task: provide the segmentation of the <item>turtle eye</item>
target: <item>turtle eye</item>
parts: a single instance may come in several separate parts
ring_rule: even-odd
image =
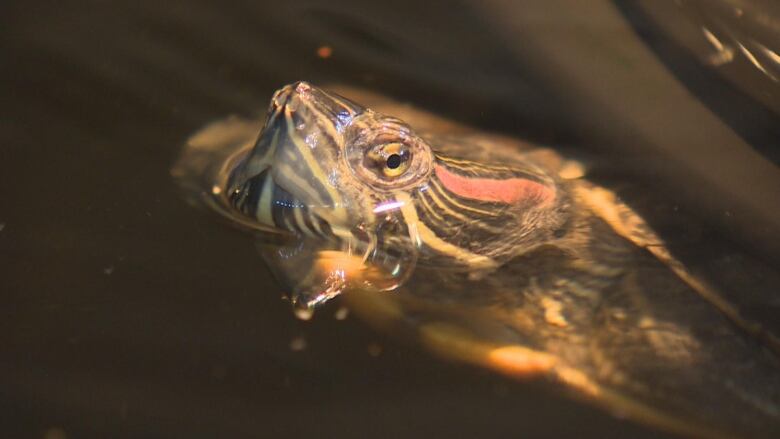
[[[344,150],[346,160],[351,169],[361,182],[381,191],[390,191],[401,190],[418,184],[432,173],[432,152],[429,145],[411,131],[410,127],[399,120],[367,111],[355,119],[344,132]]]
[[[381,177],[388,179],[393,179],[402,175],[408,170],[412,159],[412,155],[410,150],[405,144],[398,142],[377,145],[368,151],[364,165],[375,172]]]

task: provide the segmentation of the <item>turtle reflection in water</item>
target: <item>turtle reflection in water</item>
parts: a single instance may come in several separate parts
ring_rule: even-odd
[[[374,326],[410,336],[438,354],[490,368],[518,377],[544,376],[617,412],[682,434],[713,437],[774,436],[780,435],[780,371],[774,335],[740,315],[740,311],[673,258],[650,228],[610,192],[583,179],[581,167],[544,148],[472,130],[369,93],[343,88],[334,90],[353,99],[300,82],[282,88],[273,96],[264,126],[234,117],[208,126],[191,138],[173,172],[181,184],[235,223],[260,233],[262,254],[299,309],[305,311],[343,292],[346,303]]]

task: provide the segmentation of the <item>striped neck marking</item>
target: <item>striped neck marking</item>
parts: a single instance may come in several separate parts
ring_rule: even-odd
[[[548,204],[553,202],[555,198],[555,191],[529,179],[517,178],[495,179],[466,177],[449,171],[446,167],[438,164],[434,167],[437,178],[447,190],[460,197],[486,202],[498,202],[506,204],[512,204],[528,200],[537,200],[541,204]]]
[[[404,219],[409,229],[410,237],[417,246],[424,244],[441,253],[454,258],[476,269],[493,268],[497,265],[495,261],[488,257],[476,254],[445,241],[439,237],[422,222],[419,220],[416,209],[411,198],[407,192],[397,192],[396,197],[397,201],[402,204],[400,208]]]

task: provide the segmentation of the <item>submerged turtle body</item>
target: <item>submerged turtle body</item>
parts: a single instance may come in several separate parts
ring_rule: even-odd
[[[174,171],[179,180],[224,215],[245,227],[261,231],[261,248],[268,262],[301,309],[309,309],[345,291],[344,300],[371,324],[398,334],[406,334],[440,355],[494,369],[515,377],[545,376],[618,413],[684,434],[714,437],[777,437],[780,433],[780,370],[775,339],[763,326],[744,317],[738,308],[675,259],[643,220],[609,191],[582,179],[582,167],[545,148],[469,129],[367,92],[343,88],[329,92],[298,82],[274,94],[265,125],[234,118],[209,126],[193,137]]]

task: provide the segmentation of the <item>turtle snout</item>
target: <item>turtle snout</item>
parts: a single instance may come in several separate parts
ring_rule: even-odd
[[[271,100],[271,106],[273,110],[277,110],[282,109],[293,101],[296,96],[300,97],[306,94],[312,90],[312,86],[303,80],[287,85],[275,92]]]

